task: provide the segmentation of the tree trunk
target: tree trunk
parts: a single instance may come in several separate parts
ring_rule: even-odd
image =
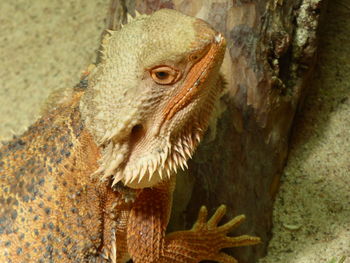
[[[242,213],[247,215],[247,221],[234,234],[246,233],[260,236],[264,243],[259,246],[235,249],[232,253],[241,262],[255,262],[266,253],[267,244],[271,236],[273,200],[279,185],[279,179],[286,161],[288,152],[288,141],[295,114],[302,100],[308,78],[312,71],[316,48],[316,33],[321,10],[326,0],[197,0],[133,0],[120,2],[121,10],[126,10],[133,15],[135,7],[140,13],[150,13],[161,8],[174,8],[186,14],[204,19],[226,36],[228,46],[223,67],[224,76],[227,83],[227,92],[221,99],[222,114],[217,123],[216,129],[212,127],[189,164],[189,171],[179,173],[174,205],[174,212],[172,218],[172,229],[188,228],[192,226],[201,205],[207,205],[211,213],[222,203],[227,205],[229,209],[227,219]]]

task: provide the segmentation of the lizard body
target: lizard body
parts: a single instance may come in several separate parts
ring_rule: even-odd
[[[221,226],[217,226],[226,209],[221,206],[208,222],[205,207],[200,210],[198,219],[192,230],[176,232],[166,235],[166,227],[169,221],[176,168],[185,166],[187,160],[193,153],[207,127],[214,104],[221,91],[219,72],[225,49],[225,39],[204,21],[183,15],[173,10],[161,10],[149,16],[143,15],[104,39],[102,61],[84,79],[84,87],[75,89],[71,96],[46,113],[22,135],[3,145],[0,152],[0,262],[126,262],[130,256],[134,262],[194,263],[204,260],[214,260],[220,262],[237,262],[231,257],[219,251],[223,248],[257,243],[260,239],[248,236],[227,237],[227,233],[245,218],[238,217]],[[134,202],[126,202],[123,191],[117,189],[121,184],[134,194]]]

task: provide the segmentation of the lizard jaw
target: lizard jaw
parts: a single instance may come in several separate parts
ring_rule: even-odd
[[[142,146],[136,158],[131,156],[133,149],[130,145],[121,144],[113,146],[113,152],[119,152],[118,156],[111,156],[109,166],[104,172],[104,179],[113,176],[113,185],[121,181],[127,186],[133,188],[137,188],[152,187],[167,177],[169,178],[180,167],[184,170],[187,166],[187,160],[191,158],[204,133],[207,128],[213,107],[218,96],[221,91],[221,87],[217,86],[213,74],[217,76],[220,63],[224,53],[225,47],[225,39],[218,33],[214,39],[208,51],[200,61],[194,65],[184,82],[178,93],[166,106],[161,115],[163,119],[159,128],[160,132],[156,135],[151,132],[143,132],[141,127]],[[198,99],[204,95],[207,99]],[[208,79],[211,79],[211,83],[208,83]],[[123,148],[127,150],[123,154]],[[191,103],[197,99],[196,103]]]
[[[198,21],[195,26],[199,37],[191,44],[195,47],[205,48],[204,43],[208,48],[206,53],[196,63],[192,64],[182,83],[169,100],[165,101],[154,116],[149,119],[152,123],[141,123],[144,121],[135,119],[125,125],[125,127],[116,137],[112,131],[104,136],[101,145],[101,151],[100,168],[94,173],[101,175],[103,180],[110,180],[112,186],[119,182],[123,182],[127,186],[133,188],[139,188],[152,187],[167,177],[171,176],[179,167],[185,169],[187,160],[191,158],[204,133],[207,129],[212,110],[222,88],[217,85],[218,73],[224,55],[226,43],[222,35],[209,28],[203,21]]]

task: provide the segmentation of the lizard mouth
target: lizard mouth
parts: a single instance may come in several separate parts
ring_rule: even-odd
[[[221,89],[216,84],[218,71],[224,55],[226,45],[225,40],[221,34],[217,34],[212,39],[208,45],[205,53],[192,65],[183,81],[181,86],[173,98],[166,103],[160,114],[159,124],[152,127],[145,123],[136,123],[132,128],[127,140],[123,143],[107,146],[101,162],[101,170],[104,174],[102,179],[106,179],[113,175],[112,186],[121,181],[128,187],[135,188],[151,187],[157,184],[164,179],[164,176],[170,177],[179,167],[184,168],[188,159],[192,156],[207,127],[214,104]]]
[[[181,87],[174,98],[166,104],[163,110],[161,123],[158,127],[157,139],[158,143],[157,151],[149,154],[153,156],[137,170],[141,171],[137,176],[132,178],[128,176],[122,180],[126,185],[132,188],[147,187],[151,186],[162,180],[164,175],[169,176],[180,167],[183,169],[187,166],[186,162],[192,156],[204,133],[207,127],[214,103],[221,88],[215,86],[215,82],[209,84],[208,79],[211,81],[216,81],[212,74],[217,74],[222,61],[225,50],[226,43],[221,34],[217,34],[209,45],[206,52],[190,69]],[[183,119],[179,122],[180,127],[175,130],[170,129],[170,138],[159,136],[160,129],[164,128],[166,130],[169,125],[174,128],[173,120],[176,124],[179,119]],[[146,134],[145,127],[136,125],[133,129],[132,136],[137,140]],[[193,100],[197,100],[204,105],[192,104]],[[191,104],[195,107],[191,109],[187,107],[192,107]],[[179,114],[181,111],[186,115]],[[198,99],[203,95],[203,99]]]

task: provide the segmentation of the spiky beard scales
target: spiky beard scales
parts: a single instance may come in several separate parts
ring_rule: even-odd
[[[112,186],[121,181],[127,186],[133,188],[141,188],[154,186],[164,179],[168,178],[177,171],[180,166],[183,169],[187,168],[187,160],[192,157],[195,150],[202,138],[206,130],[215,104],[221,91],[220,85],[215,85],[207,95],[207,99],[202,102],[202,107],[198,107],[196,111],[192,113],[192,117],[187,119],[181,126],[176,128],[168,127],[169,132],[165,135],[150,139],[138,149],[138,153],[132,153],[135,151],[128,140],[116,142],[110,140],[104,144],[100,161],[100,167],[96,173],[102,175],[102,180],[112,179]]]

